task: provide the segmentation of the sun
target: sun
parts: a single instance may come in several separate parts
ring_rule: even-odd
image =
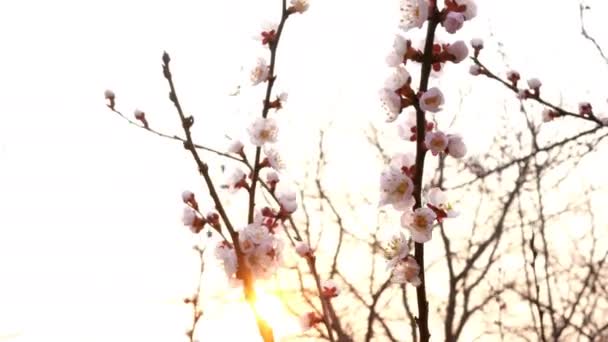
[[[249,304],[244,300],[241,289],[235,289],[222,296],[221,302],[209,310],[197,330],[201,335],[202,340],[210,339],[211,340],[220,339],[224,341],[261,341],[253,312]],[[254,305],[258,315],[272,327],[276,342],[285,338],[298,335],[302,332],[298,316],[290,312],[284,302],[290,299],[278,294],[274,291],[256,284],[256,300]]]

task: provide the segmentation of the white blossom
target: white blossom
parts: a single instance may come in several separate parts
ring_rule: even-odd
[[[278,173],[273,170],[270,170],[266,175],[266,179],[268,183],[275,183],[279,182],[279,177]]]
[[[401,97],[393,91],[389,89],[382,89],[380,92],[380,99],[382,106],[385,111],[387,115],[386,122],[391,122],[395,120],[398,116],[402,110],[401,103]]]
[[[224,187],[228,189],[229,191],[233,193],[237,191],[243,186],[243,182],[245,181],[246,177],[246,175],[244,171],[239,168],[234,168],[228,175],[226,179]]]
[[[296,243],[295,249],[298,255],[302,257],[306,257],[312,254],[312,250],[309,244],[302,241]]]
[[[409,168],[415,164],[415,158],[413,154],[409,153],[398,153],[390,159],[390,166],[399,169],[405,168]]]
[[[385,88],[390,90],[395,91],[403,87],[407,82],[410,78],[410,75],[404,67],[400,66],[395,68],[392,74],[386,79],[385,84]]]
[[[482,39],[480,38],[473,38],[470,42],[472,47],[475,49],[481,49],[484,47],[484,43]]]
[[[443,132],[437,131],[435,132],[427,132],[425,136],[425,146],[431,151],[434,156],[438,154],[445,151],[448,146],[449,141],[447,136]]]
[[[189,207],[185,207],[183,212],[182,219],[183,224],[186,226],[192,227],[194,225],[197,218],[198,217],[196,213],[193,209]]]
[[[401,139],[411,141],[415,141],[416,127],[417,123],[416,122],[416,112],[409,112],[404,120],[400,121],[397,126],[398,134]]]
[[[297,207],[298,207],[297,200],[297,196],[295,192],[290,190],[281,190],[277,196],[277,199],[280,205],[282,210],[290,214],[296,211]]]
[[[265,145],[264,148],[264,153],[269,164],[272,169],[279,171],[285,168],[285,164],[283,159],[281,157],[279,151],[275,148],[271,146]]]
[[[456,63],[459,63],[465,59],[468,55],[468,48],[464,41],[459,40],[449,45],[446,50],[450,55],[454,56],[455,60],[452,62]]]
[[[540,88],[542,84],[540,80],[537,78],[530,78],[527,82],[530,89],[534,89],[535,90]]]
[[[234,139],[229,142],[227,150],[229,153],[233,153],[238,154],[242,152],[243,152],[244,145],[240,140],[236,139]]]
[[[250,73],[250,79],[252,83],[254,86],[267,80],[269,75],[269,67],[265,59],[260,57],[259,59],[258,57],[256,64],[253,68]]]
[[[401,17],[399,26],[406,31],[414,27],[421,28],[428,18],[429,12],[429,3],[425,0],[400,0],[400,9]]]
[[[301,13],[303,13],[308,10],[309,6],[309,1],[307,0],[290,0],[291,8],[292,8],[294,12]]]
[[[458,12],[454,12],[450,11],[446,16],[443,22],[443,25],[445,29],[448,33],[454,34],[455,33],[462,28],[465,20],[465,18],[463,14]]]
[[[221,261],[223,265],[225,271],[228,278],[232,278],[232,276],[236,273],[238,264],[236,254],[232,246],[228,242],[224,241],[220,241],[216,246],[214,251],[215,257]]]
[[[187,190],[182,192],[182,199],[184,203],[189,203],[195,201],[195,194],[190,191]]]
[[[432,236],[432,229],[434,221],[437,217],[434,211],[428,208],[419,208],[413,211],[409,210],[404,213],[401,218],[401,224],[410,231],[412,238],[415,242],[424,243],[430,240]]]
[[[421,283],[419,276],[420,267],[417,263],[413,257],[409,256],[403,261],[397,264],[393,270],[391,280],[393,283],[402,284],[409,283],[415,286],[419,286]]]
[[[393,45],[393,50],[386,58],[387,65],[391,67],[397,67],[403,63],[404,56],[407,51],[407,47],[408,41],[400,35],[396,35]]]
[[[478,65],[474,64],[470,66],[469,73],[474,76],[480,75],[482,69]]]
[[[427,111],[435,113],[440,111],[441,107],[444,103],[444,98],[442,93],[437,87],[433,87],[424,92],[420,98],[419,103],[420,103],[420,107],[423,111]]]
[[[466,20],[470,20],[477,16],[477,6],[474,0],[455,0],[456,3],[460,6],[465,5],[466,7],[465,12],[464,10],[463,14]]]
[[[448,135],[448,142],[447,151],[450,156],[457,159],[463,158],[467,152],[467,148],[461,136],[457,134]]]
[[[256,146],[261,146],[267,143],[272,143],[276,142],[278,134],[278,127],[276,121],[272,118],[256,118],[256,120],[252,123],[248,129],[248,132],[250,136],[251,143]]]
[[[402,260],[408,255],[410,251],[407,240],[403,232],[399,231],[391,236],[391,237],[383,248],[385,258],[387,259],[387,268],[391,268],[393,267]]]
[[[381,192],[380,205],[392,204],[395,209],[404,209],[409,206],[413,205],[414,199],[412,195],[414,186],[412,180],[407,176],[403,172],[400,168],[389,165],[389,167],[382,172],[381,177],[380,186]]]
[[[449,202],[448,197],[445,192],[444,192],[439,188],[435,187],[430,189],[427,193],[427,203],[444,212],[447,218],[457,217],[460,214],[456,211],[455,211],[451,203]]]

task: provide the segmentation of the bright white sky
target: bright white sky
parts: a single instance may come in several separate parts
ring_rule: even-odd
[[[7,0],[0,3],[0,209],[0,341],[178,341],[184,329],[180,299],[190,291],[189,273],[194,265],[186,233],[180,222],[181,208],[179,197],[183,188],[200,189],[200,182],[189,158],[180,146],[134,129],[110,113],[104,106],[103,92],[107,87],[116,91],[118,107],[130,115],[136,106],[146,111],[152,126],[178,133],[177,117],[167,97],[167,87],[161,73],[160,57],[163,50],[170,51],[179,94],[185,109],[196,116],[195,133],[210,145],[222,147],[224,131],[236,136],[250,114],[260,112],[260,93],[245,86],[241,98],[227,97],[243,77],[239,68],[249,69],[261,51],[250,38],[257,33],[261,21],[278,19],[280,0],[246,1],[167,1],[59,1]],[[316,0],[307,14],[290,18],[280,47],[277,90],[290,93],[288,108],[280,114],[284,125],[282,146],[290,152],[292,163],[307,157],[321,122],[335,121],[341,135],[333,140],[349,146],[360,142],[361,127],[368,121],[382,122],[383,116],[375,98],[386,74],[384,58],[391,46],[398,13],[398,0]],[[578,1],[530,0],[493,1],[479,0],[479,17],[458,34],[462,39],[485,38],[487,61],[499,70],[503,65],[495,46],[501,41],[509,63],[526,77],[536,76],[545,82],[547,92],[572,107],[581,99],[595,101],[597,108],[607,112],[605,83],[608,69],[589,42],[579,37]],[[489,125],[493,113],[503,109],[495,104],[511,96],[485,82],[471,86],[467,65],[451,66],[441,84],[463,86],[446,91],[448,109],[459,105],[459,93],[471,93],[464,105],[462,124]],[[608,6],[604,0],[592,0],[587,29],[608,49],[605,18]],[[375,185],[378,175],[350,172],[335,187],[352,186],[354,177],[364,177]],[[220,309],[215,326],[223,329],[229,323]],[[472,153],[484,151],[482,143],[471,145]],[[220,336],[209,329],[207,336]],[[345,154],[344,163],[354,162]],[[237,336],[222,335],[228,341]]]

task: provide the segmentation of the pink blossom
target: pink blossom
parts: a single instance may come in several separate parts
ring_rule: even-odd
[[[453,34],[455,33],[463,27],[463,24],[465,20],[465,18],[463,14],[458,12],[449,12],[442,23],[447,32]]]
[[[303,13],[308,10],[309,6],[309,1],[307,0],[292,0],[290,1],[291,7],[290,5],[290,10],[296,13]]]
[[[405,260],[397,264],[392,273],[391,282],[401,284],[409,283],[415,286],[419,286],[421,283],[419,276],[420,267],[412,256],[408,256]]]
[[[297,253],[300,257],[307,257],[311,256],[313,251],[312,250],[309,244],[306,243],[302,241],[296,243],[295,249]]]
[[[459,63],[465,59],[468,55],[468,48],[464,41],[459,40],[447,46],[447,47],[446,51],[455,58],[451,62],[458,63]]]
[[[322,292],[322,296],[326,298],[333,298],[338,296],[340,292],[340,290],[336,283],[332,280],[331,279],[327,280],[324,280],[321,284]]]
[[[381,189],[380,205],[392,204],[395,209],[404,209],[412,205],[414,200],[412,195],[413,191],[413,183],[410,177],[409,177],[399,168],[392,166],[390,166],[381,173],[380,189]]]
[[[444,103],[444,98],[442,92],[436,87],[434,87],[429,89],[425,92],[421,96],[419,101],[420,107],[423,111],[427,111],[435,113],[440,111],[442,109],[441,107]]]
[[[537,90],[541,87],[542,83],[541,82],[538,78],[530,78],[527,82],[530,89]]]
[[[469,73],[474,76],[480,75],[482,70],[478,65],[474,64],[470,66]]]
[[[256,118],[256,120],[249,126],[248,130],[250,137],[251,143],[256,146],[261,146],[267,143],[272,143],[276,142],[278,134],[278,127],[276,121],[272,118]]]
[[[395,120],[398,116],[402,110],[401,101],[401,97],[393,91],[389,89],[382,89],[380,92],[380,100],[383,108],[387,116],[386,122],[391,122]]]
[[[313,312],[309,312],[302,314],[300,317],[300,324],[303,331],[305,331],[309,329],[317,324],[324,321],[323,320],[323,319],[315,313]]]
[[[447,153],[452,157],[458,159],[463,158],[467,152],[467,148],[461,136],[456,134],[452,135],[448,135],[448,140]]]
[[[256,65],[253,68],[250,73],[250,80],[254,86],[263,82],[267,81],[269,74],[269,67],[265,59],[261,57],[257,59]]]
[[[419,208],[412,211],[411,210],[404,212],[401,218],[401,224],[410,231],[412,238],[415,242],[424,243],[430,240],[432,236],[432,229],[434,221],[437,216],[432,209],[422,207],[424,208]]]
[[[438,131],[434,132],[430,132],[426,134],[425,139],[425,146],[431,151],[434,156],[438,154],[445,151],[448,146],[449,141],[447,136],[443,132]]]
[[[467,21],[473,19],[477,14],[477,6],[474,0],[455,0],[456,3],[460,6],[464,5],[465,6],[466,6],[465,10],[463,13],[464,16]]]
[[[414,27],[421,28],[428,18],[429,10],[429,4],[427,0],[400,0],[400,12],[401,10],[400,28],[406,31]]]

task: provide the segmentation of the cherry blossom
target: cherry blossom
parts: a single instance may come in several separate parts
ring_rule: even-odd
[[[289,9],[292,12],[299,13],[303,13],[308,10],[309,6],[309,1],[307,0],[291,0],[290,3],[291,5]]]
[[[243,142],[237,139],[233,139],[235,140],[230,140],[228,144],[227,151],[229,153],[242,154],[243,152],[244,145]]]
[[[401,112],[402,108],[401,103],[401,97],[393,91],[388,89],[382,89],[380,92],[380,99],[382,106],[385,111],[387,115],[386,121],[391,122],[395,120]]]
[[[189,227],[193,234],[197,234],[201,231],[204,226],[205,222],[201,217],[199,217],[195,210],[190,207],[185,207],[183,213],[182,217],[182,221],[184,225]]]
[[[273,169],[279,171],[285,168],[285,164],[278,150],[274,147],[266,145],[264,147],[265,161],[261,164],[269,166]]]
[[[392,67],[396,67],[402,64],[404,59],[404,55],[406,54],[408,45],[408,41],[400,35],[396,35],[393,45],[393,50],[386,58],[386,62],[388,66]]]
[[[429,3],[425,0],[400,0],[400,9],[401,17],[399,26],[404,30],[408,30],[415,27],[421,28],[428,18],[429,10]]]
[[[387,268],[391,268],[395,266],[408,255],[410,251],[407,240],[403,232],[399,231],[398,233],[393,234],[389,241],[388,241],[383,249],[385,258],[387,259]]]
[[[182,192],[182,200],[183,202],[196,208],[197,207],[196,202],[195,196],[193,192],[187,190]]]
[[[233,193],[237,191],[242,188],[246,188],[248,186],[246,180],[246,175],[244,171],[238,168],[234,168],[228,175],[225,183],[223,187],[227,189]]]
[[[470,42],[471,46],[475,49],[483,49],[484,45],[484,43],[482,39],[480,38],[472,38]]]
[[[269,74],[269,67],[265,59],[261,57],[257,59],[256,65],[252,69],[250,73],[250,80],[254,86],[263,82],[267,81]]]
[[[262,23],[262,29],[260,33],[260,34],[255,36],[255,39],[261,41],[262,45],[268,46],[275,41],[278,28],[278,25],[275,23],[266,21]]]
[[[441,223],[444,218],[451,218],[456,217],[460,214],[452,208],[451,202],[449,203],[447,195],[439,188],[435,187],[430,189],[427,193],[427,206],[436,213],[437,222]]]
[[[527,82],[530,89],[534,90],[538,90],[541,86],[542,85],[541,81],[537,78],[530,78]]]
[[[386,79],[385,84],[385,89],[395,91],[403,87],[411,79],[410,75],[404,67],[400,66],[395,68],[394,67],[394,72]]]
[[[449,134],[448,137],[448,145],[446,151],[451,157],[458,159],[462,158],[467,154],[467,149],[465,144],[461,136],[457,134]]]
[[[433,155],[437,155],[440,153],[445,151],[448,146],[449,141],[447,136],[441,131],[437,131],[435,132],[431,132],[426,134],[425,139],[425,146],[430,150]]]
[[[418,286],[422,283],[419,277],[420,267],[412,256],[408,256],[404,261],[399,262],[393,270],[391,280],[393,283],[402,284],[409,283],[414,286]]]
[[[464,16],[467,21],[473,19],[477,14],[477,6],[474,0],[453,0],[455,1],[457,5],[466,7],[464,12],[463,13]]]
[[[304,242],[300,241],[301,242],[297,242],[295,246],[295,249],[298,255],[302,257],[308,257],[312,256],[313,251],[312,250],[309,244],[308,244]]]
[[[469,73],[474,76],[480,75],[482,71],[482,68],[477,65],[474,64],[470,66]]]
[[[430,240],[432,236],[432,231],[433,223],[437,216],[431,208],[418,208],[413,211],[408,211],[404,212],[401,218],[401,224],[410,231],[412,238],[415,242],[424,243]]]
[[[288,214],[291,214],[296,211],[298,206],[297,201],[297,196],[295,192],[290,190],[281,190],[277,196],[278,201],[281,207],[281,211],[282,211]]]
[[[318,315],[314,312],[309,312],[302,314],[300,317],[300,325],[303,331],[305,331],[309,329],[317,324],[324,321],[323,320],[319,315]]]
[[[435,113],[440,111],[441,107],[444,103],[444,98],[442,93],[437,87],[433,87],[424,92],[420,98],[419,102],[421,110]]]
[[[219,241],[216,246],[214,252],[215,257],[221,261],[223,265],[225,271],[228,278],[232,278],[235,274],[237,270],[238,263],[236,254],[232,245],[226,241]]]
[[[465,16],[461,13],[457,12],[451,12],[450,10],[446,16],[442,23],[442,24],[447,32],[453,34],[455,33],[462,28],[465,20]]]
[[[340,292],[340,290],[336,283],[332,280],[330,279],[328,280],[324,280],[321,284],[322,293],[321,293],[323,297],[328,298],[333,298],[338,296]]]
[[[248,132],[250,136],[251,143],[256,146],[261,146],[267,143],[272,143],[276,142],[278,134],[278,127],[276,121],[272,118],[256,118],[256,120],[252,123],[248,129]]]
[[[468,47],[463,41],[459,40],[447,46],[446,51],[448,53],[455,58],[451,61],[454,63],[459,63],[465,59],[468,55]]]
[[[395,209],[404,209],[413,205],[414,199],[412,195],[414,186],[411,178],[406,175],[401,169],[391,165],[382,172],[380,184],[381,192],[380,205],[392,204]]]

